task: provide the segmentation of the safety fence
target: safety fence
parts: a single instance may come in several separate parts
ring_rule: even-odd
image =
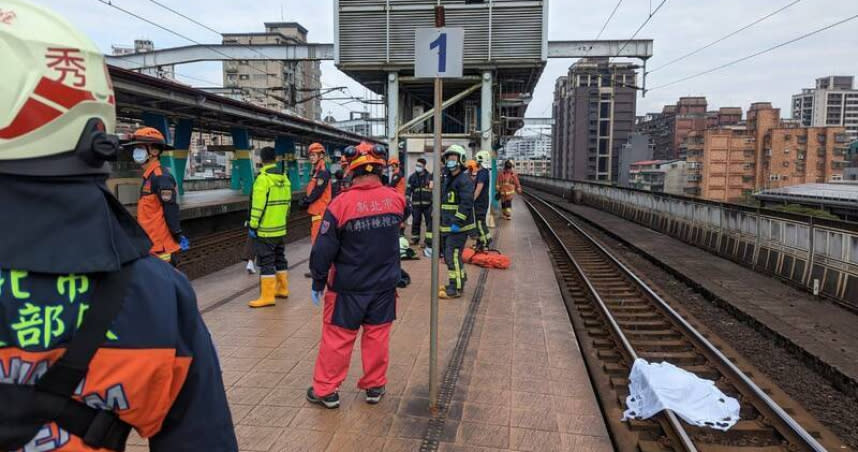
[[[522,184],[543,191],[614,214],[759,271],[790,281],[815,293],[820,293],[839,301],[854,309],[858,309],[858,223],[823,219],[734,204],[722,203],[661,193],[616,187],[599,183],[521,176]]]

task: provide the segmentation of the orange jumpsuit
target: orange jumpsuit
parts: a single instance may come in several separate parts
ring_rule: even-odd
[[[302,201],[302,205],[307,208],[309,216],[311,214],[311,243],[315,243],[322,220],[322,216],[326,209],[332,198],[332,191],[330,181],[330,173],[327,169],[323,160],[320,160],[315,166],[313,177],[306,188],[306,198]]]
[[[150,254],[169,262],[173,253],[179,251],[180,247],[176,240],[182,233],[179,220],[179,208],[177,201],[176,182],[172,175],[165,169],[161,167],[160,162],[155,161],[144,172],[137,209],[137,220],[148,236],[152,244]]]

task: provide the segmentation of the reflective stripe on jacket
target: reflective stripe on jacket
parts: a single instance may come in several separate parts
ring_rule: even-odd
[[[517,174],[512,170],[505,170],[500,173],[497,182],[497,189],[503,200],[507,201],[512,199],[513,195],[521,192],[521,186]]]
[[[262,167],[254,183],[251,203],[249,227],[257,231],[258,237],[271,238],[286,236],[287,231],[287,223],[291,202],[291,184],[277,164],[270,164]]]
[[[447,173],[442,184],[441,197],[441,215],[440,219],[441,225],[440,231],[443,233],[447,232],[451,232],[451,225],[457,224],[461,232],[468,231],[475,228],[473,206],[474,185],[469,176],[465,171],[461,171],[456,175]]]
[[[411,200],[413,206],[432,206],[432,189],[429,188],[433,177],[432,173],[424,170],[422,173],[414,172],[409,177],[406,192],[406,198]]]

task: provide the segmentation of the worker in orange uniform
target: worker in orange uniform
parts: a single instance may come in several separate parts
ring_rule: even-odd
[[[393,188],[398,192],[404,196],[406,192],[406,184],[402,174],[400,170],[400,160],[396,157],[391,157],[388,162],[390,169],[391,174],[389,186]]]
[[[306,209],[311,218],[311,243],[315,243],[319,230],[324,212],[332,198],[331,175],[327,168],[325,160],[325,155],[326,151],[323,145],[319,143],[312,143],[309,147],[308,152],[308,156],[313,169],[313,173],[309,183],[306,188],[306,195],[300,204],[301,209]],[[312,276],[308,271],[304,276],[308,278]]]
[[[179,208],[177,201],[176,181],[166,168],[161,167],[160,156],[164,150],[171,149],[161,132],[151,127],[144,127],[134,132],[129,143],[125,143],[124,147],[133,149],[132,154],[133,160],[142,166],[144,170],[137,210],[137,220],[146,232],[152,242],[150,253],[174,265],[176,264],[175,253],[180,250],[185,251],[189,248],[189,241],[182,234],[179,218]]]
[[[496,184],[496,198],[501,200],[502,214],[504,219],[511,220],[512,208],[512,199],[516,193],[521,194],[522,190],[517,173],[513,169],[513,164],[511,160],[507,160],[504,164],[504,169],[498,176]]]
[[[0,0],[0,61],[5,62],[0,89],[0,201],[4,239],[0,241],[0,395],[0,451],[104,452],[124,450],[131,429],[147,441],[152,452],[181,451],[239,451],[215,349],[198,307],[193,289],[186,277],[150,253],[151,242],[139,224],[107,187],[112,162],[123,152],[114,131],[117,116],[114,93],[103,55],[95,43],[63,18],[29,0]]]
[[[389,342],[391,327],[396,315],[397,284],[401,277],[398,228],[406,215],[406,203],[403,195],[383,185],[380,179],[386,154],[384,147],[364,142],[344,151],[349,161],[349,172],[353,177],[352,186],[334,199],[324,214],[319,237],[312,250],[310,260],[312,275],[312,300],[317,307],[324,298],[322,335],[311,387],[307,389],[306,397],[309,402],[336,409],[340,403],[338,390],[347,375],[352,349],[358,333],[362,328],[361,351],[364,374],[357,384],[366,394],[365,402],[372,404],[378,403],[385,393],[386,373],[389,361]]]

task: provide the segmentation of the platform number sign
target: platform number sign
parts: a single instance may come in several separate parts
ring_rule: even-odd
[[[464,35],[464,28],[420,28],[415,30],[415,76],[421,78],[458,78],[462,77]]]

